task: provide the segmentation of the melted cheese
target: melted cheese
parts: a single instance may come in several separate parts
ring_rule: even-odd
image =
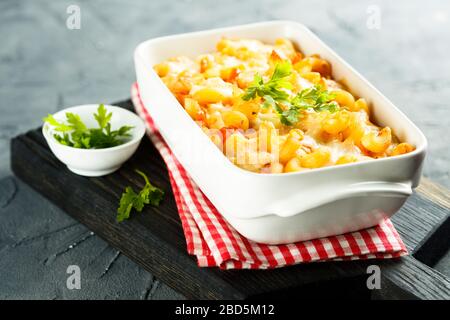
[[[361,99],[356,101],[355,97],[345,90],[344,86],[331,78],[329,64],[316,55],[305,57],[295,49],[292,43],[286,39],[277,40],[274,45],[251,39],[228,39],[224,38],[217,43],[217,51],[200,55],[195,60],[185,57],[176,57],[163,62],[154,67],[164,82],[194,119],[233,163],[246,170],[264,173],[272,173],[301,171],[324,166],[367,160],[410,152],[415,147],[405,144],[396,149],[398,142],[389,129],[383,129],[369,121],[369,110],[365,101]],[[337,112],[306,110],[301,112],[298,122],[291,126],[283,125],[277,110],[270,108],[263,108],[263,101],[260,97],[250,101],[243,101],[242,95],[258,73],[266,81],[270,78],[277,63],[283,60],[290,60],[293,66],[291,75],[285,79],[292,83],[292,88],[285,91],[292,96],[303,90],[318,84],[332,93],[340,107]]]

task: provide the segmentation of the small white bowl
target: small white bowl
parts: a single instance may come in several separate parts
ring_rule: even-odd
[[[68,169],[79,175],[93,177],[107,175],[119,169],[121,165],[131,157],[138,147],[145,133],[145,126],[142,120],[135,114],[125,109],[118,107],[109,105],[105,105],[107,112],[112,112],[111,125],[113,131],[125,125],[132,126],[130,140],[121,145],[109,148],[99,149],[85,149],[75,148],[63,145],[56,140],[53,136],[52,126],[47,123],[43,125],[42,132],[51,150],[60,161],[67,165]],[[93,115],[97,112],[98,104],[90,104],[67,108],[58,112],[53,115],[56,120],[62,121],[66,120],[65,112],[70,112],[79,115],[88,128],[96,128],[98,125]]]

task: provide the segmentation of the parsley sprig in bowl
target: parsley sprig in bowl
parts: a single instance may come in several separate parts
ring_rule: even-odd
[[[103,104],[100,104],[93,116],[98,124],[98,128],[88,128],[79,115],[71,112],[65,112],[66,120],[65,122],[56,120],[53,115],[49,115],[45,118],[43,120],[53,126],[55,132],[53,136],[56,140],[62,144],[70,147],[86,149],[100,149],[114,147],[126,142],[126,139],[130,137],[130,130],[134,127],[127,125],[125,125],[116,130],[111,130],[111,124],[112,112],[108,112]]]
[[[44,118],[43,133],[51,150],[59,160],[66,164],[69,169],[75,173],[86,176],[100,176],[116,171],[135,152],[145,132],[145,127],[143,122],[137,115],[123,108],[106,105],[83,105],[65,109]]]

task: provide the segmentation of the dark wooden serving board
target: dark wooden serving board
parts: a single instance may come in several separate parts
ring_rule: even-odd
[[[236,270],[224,271],[217,268],[198,268],[194,257],[187,255],[185,240],[168,178],[166,167],[157,151],[148,139],[144,139],[135,155],[116,173],[101,178],[87,178],[73,174],[52,155],[39,128],[12,139],[11,145],[11,163],[14,173],[20,178],[131,259],[165,283],[189,298],[212,299],[243,299],[272,297],[279,298],[397,298],[450,299],[450,279],[432,268],[433,264],[440,259],[449,248],[450,224],[449,216],[450,192],[426,179],[402,209],[392,219],[412,255],[400,259],[338,262],[314,263],[272,270]],[[136,189],[142,186],[141,178],[134,172],[135,167],[146,172],[154,183],[166,191],[166,196],[158,208],[148,207],[140,214],[134,214],[130,220],[119,224],[115,220],[117,204],[124,188],[130,184]],[[373,264],[380,265],[382,273],[382,290],[369,291],[366,286],[367,266]],[[130,100],[115,104],[132,109]]]

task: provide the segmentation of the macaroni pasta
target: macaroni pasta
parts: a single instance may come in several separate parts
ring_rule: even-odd
[[[303,56],[288,39],[279,39],[272,45],[249,39],[234,40],[224,38],[217,43],[217,52],[199,55],[195,60],[182,56],[169,59],[154,66],[155,70],[189,115],[233,163],[244,169],[261,173],[273,173],[294,172],[404,154],[414,150],[414,146],[404,142],[400,143],[389,127],[379,127],[370,121],[370,109],[366,100],[354,96],[341,84],[332,79],[332,69],[331,64],[317,55]],[[283,75],[280,65],[286,69]]]

